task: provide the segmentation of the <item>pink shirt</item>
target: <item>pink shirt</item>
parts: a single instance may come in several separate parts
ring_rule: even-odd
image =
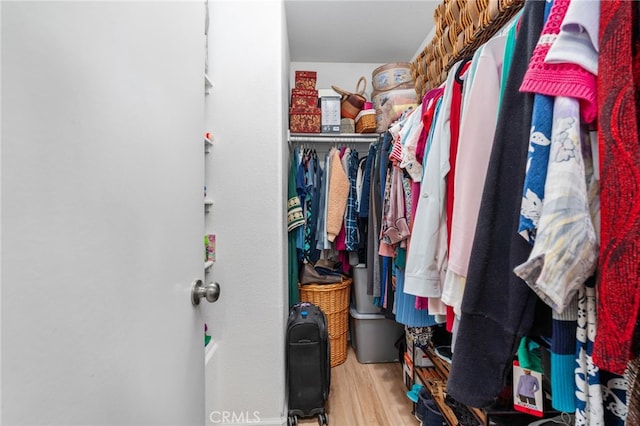
[[[499,99],[502,64],[506,37],[502,36],[491,40],[485,45],[479,59],[466,106],[462,112],[458,150],[456,161],[455,192],[452,220],[448,268],[457,274],[466,277],[479,211],[489,159],[492,147],[496,124]]]

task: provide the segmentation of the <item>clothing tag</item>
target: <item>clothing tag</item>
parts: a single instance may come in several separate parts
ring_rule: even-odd
[[[514,409],[523,412],[539,417],[543,417],[542,373],[528,369],[521,368],[518,361],[514,361],[513,372]]]

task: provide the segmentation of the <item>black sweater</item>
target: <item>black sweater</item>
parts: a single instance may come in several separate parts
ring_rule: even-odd
[[[533,106],[533,94],[518,91],[543,27],[545,2],[532,0],[526,2],[519,25],[513,58],[502,100],[482,198],[462,305],[462,314],[447,387],[448,393],[459,402],[476,407],[485,407],[491,405],[506,383],[512,371],[512,362],[520,340],[532,327],[537,297],[524,281],[513,274],[513,268],[527,260],[532,247],[517,232],[526,164]]]

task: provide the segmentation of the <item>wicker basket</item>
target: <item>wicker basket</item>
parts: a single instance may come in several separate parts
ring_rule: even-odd
[[[360,112],[357,116],[355,120],[355,127],[356,133],[375,133],[377,128],[376,115],[376,111],[372,109],[370,110],[364,110]]]
[[[313,284],[299,285],[300,297],[300,302],[309,302],[315,304],[326,314],[330,344],[331,368],[346,362],[347,355],[347,339],[350,293],[352,281],[350,278],[339,283],[333,284]]]

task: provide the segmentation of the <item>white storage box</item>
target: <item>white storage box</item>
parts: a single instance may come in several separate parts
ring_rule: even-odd
[[[353,267],[353,286],[352,293],[355,304],[356,311],[363,314],[372,313],[380,314],[380,308],[373,303],[374,297],[367,294],[368,270],[364,264],[358,264]]]
[[[404,335],[404,327],[400,324],[392,320],[388,319],[382,314],[364,314],[357,312],[352,306],[350,309],[350,322],[351,342],[355,352],[358,362],[365,364],[366,363],[399,362],[399,352],[395,345],[396,341]]]
[[[321,133],[340,133],[341,121],[340,109],[341,101],[340,96],[321,96]]]

